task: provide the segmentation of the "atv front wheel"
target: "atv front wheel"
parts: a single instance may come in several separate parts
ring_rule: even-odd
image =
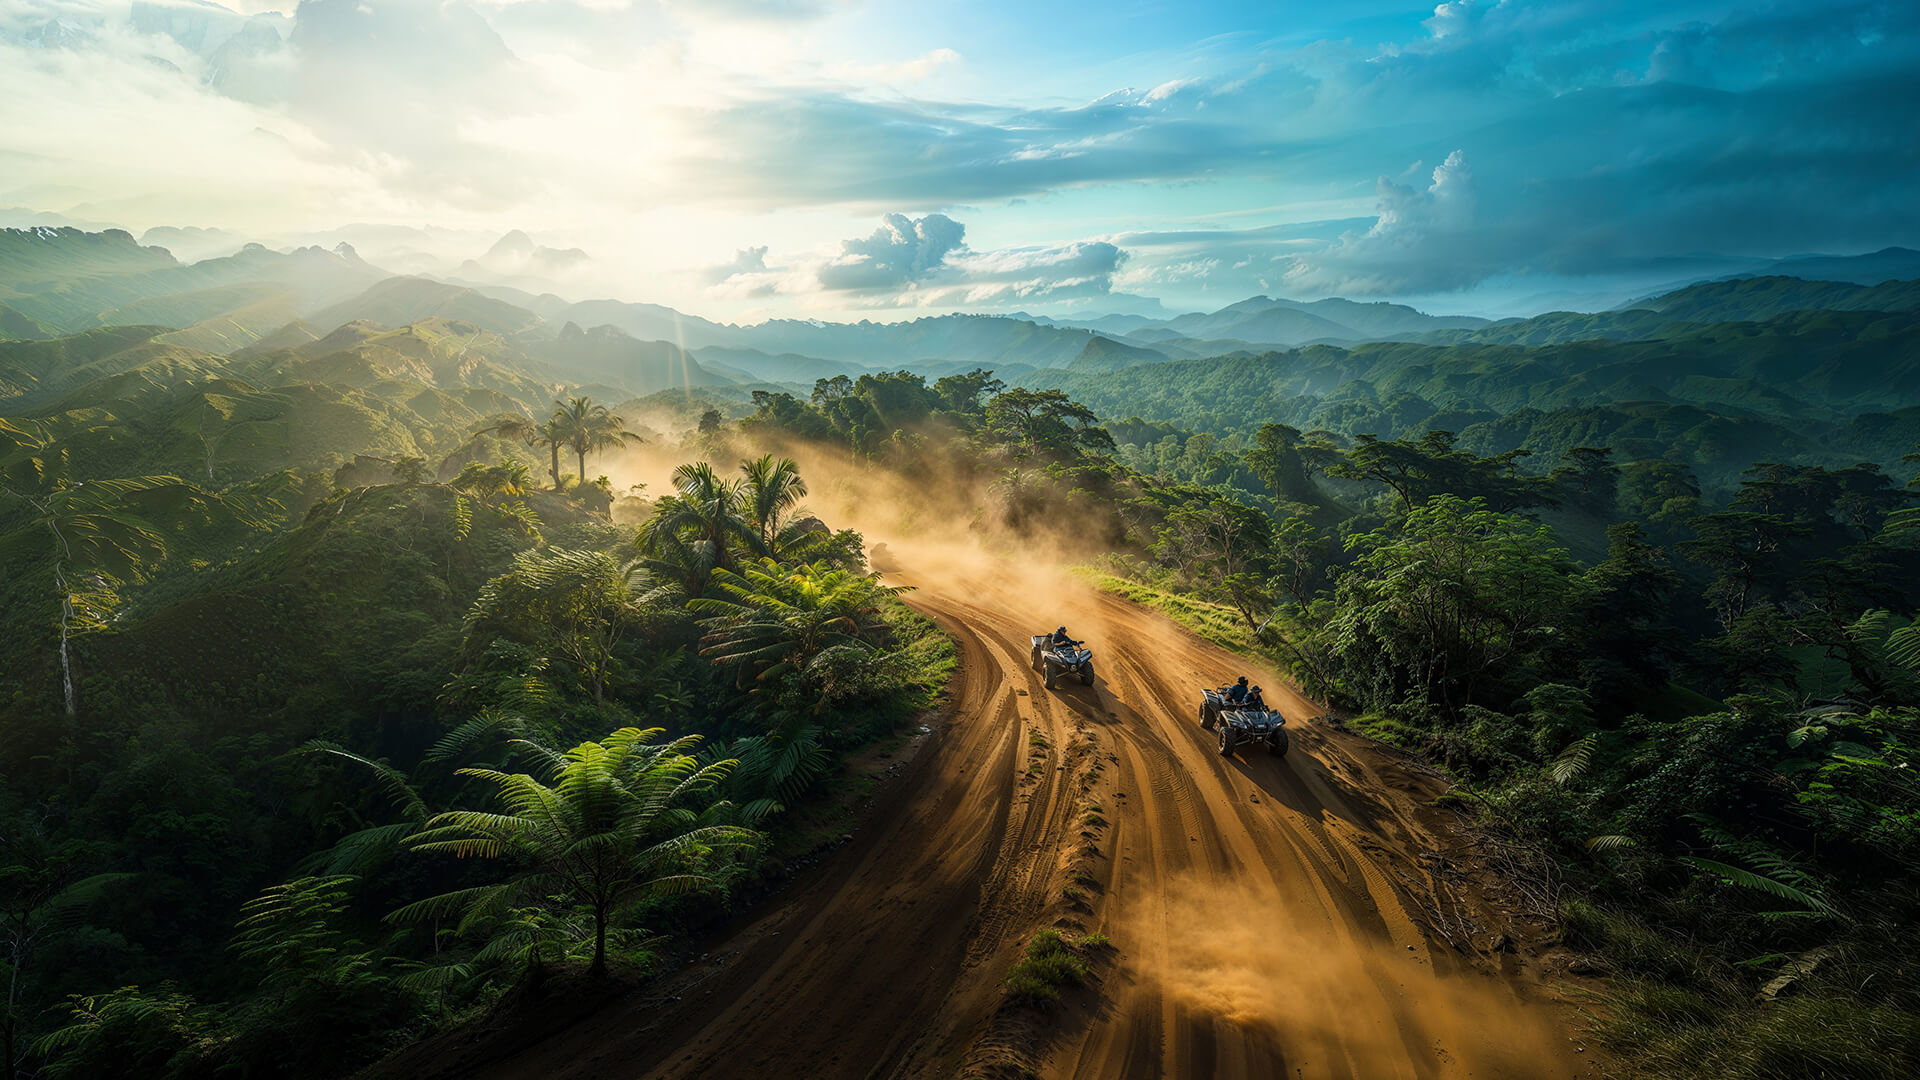
[[[1219,751],[1222,756],[1231,756],[1235,743],[1234,735],[1231,725],[1223,722],[1220,727],[1218,742],[1219,746]]]
[[[1090,662],[1081,666],[1080,677],[1083,685],[1091,687],[1095,681],[1095,673],[1093,667]]]
[[[1290,741],[1288,733],[1284,730],[1278,730],[1271,735],[1268,741],[1269,749],[1274,757],[1284,757],[1288,752]]]
[[[1043,662],[1043,668],[1045,676],[1044,685],[1046,689],[1051,690],[1056,689],[1056,683],[1057,667],[1051,660]]]

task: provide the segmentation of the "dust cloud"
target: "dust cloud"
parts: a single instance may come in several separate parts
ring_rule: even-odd
[[[1194,1024],[1235,1028],[1241,1042],[1269,1044],[1275,1057],[1288,1062],[1288,1076],[1418,1080],[1455,1076],[1531,1078],[1566,1075],[1567,1036],[1504,984],[1472,973],[1436,974],[1423,950],[1406,948],[1313,904],[1283,899],[1273,882],[1257,877],[1209,881],[1190,874],[1170,879],[1154,901],[1122,907],[1112,922],[1113,935],[1142,983],[1176,1004]]]
[[[853,456],[844,448],[795,441],[752,439],[733,433],[705,441],[660,413],[630,416],[628,421],[671,432],[666,436],[595,458],[592,470],[607,474],[616,495],[626,494],[635,483],[645,485],[642,497],[651,500],[672,492],[671,474],[680,464],[705,460],[724,478],[738,479],[740,462],[769,452],[794,459],[809,490],[799,516],[815,516],[834,529],[851,528],[863,534],[869,548],[884,543],[890,552],[913,552],[909,560],[917,573],[943,567],[970,574],[1007,564],[1058,567],[1108,550],[1107,537],[1090,535],[1082,507],[1051,507],[1012,526],[1004,522],[994,485],[1016,462],[989,460],[974,468],[927,453],[902,471]]]

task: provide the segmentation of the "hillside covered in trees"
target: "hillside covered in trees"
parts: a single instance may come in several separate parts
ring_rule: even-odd
[[[905,339],[948,342],[938,364],[840,371],[746,334],[709,364],[701,348],[639,338],[572,306],[378,274],[344,251],[240,252],[231,264],[183,266],[130,243],[68,239],[58,258],[32,247],[0,267],[0,667],[0,922],[6,1068],[15,1076],[342,1075],[548,980],[645,975],[694,932],[746,904],[844,824],[843,760],[897,731],[938,698],[954,647],[872,570],[865,539],[833,510],[864,483],[920,492],[943,530],[995,549],[1054,552],[1148,601],[1214,613],[1201,629],[1273,659],[1354,729],[1422,754],[1458,781],[1454,799],[1605,984],[1600,1035],[1646,1076],[1899,1076],[1920,1051],[1914,863],[1920,795],[1909,776],[1919,731],[1920,383],[1911,287],[1724,282],[1566,330],[1499,323],[1410,328],[1392,311],[1250,305],[1227,319],[1366,318],[1426,337],[1173,359],[1115,325],[1110,347],[1073,328],[940,323]],[[882,349],[874,330],[810,330],[825,347]],[[666,482],[620,486],[641,454]],[[1004,346],[1013,369],[970,360]]]

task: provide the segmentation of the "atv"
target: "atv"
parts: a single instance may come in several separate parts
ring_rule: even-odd
[[[1289,737],[1284,727],[1286,718],[1277,710],[1270,708],[1251,708],[1231,702],[1226,696],[1226,688],[1204,690],[1199,712],[1200,725],[1207,730],[1217,730],[1220,754],[1227,757],[1240,744],[1257,740],[1264,741],[1274,757],[1285,756],[1289,747]]]
[[[1077,673],[1085,686],[1093,686],[1095,679],[1091,650],[1083,648],[1083,642],[1071,641],[1062,645],[1052,644],[1052,635],[1044,634],[1031,637],[1032,646],[1031,661],[1035,670],[1044,672],[1046,689],[1054,689],[1056,676],[1070,672]]]

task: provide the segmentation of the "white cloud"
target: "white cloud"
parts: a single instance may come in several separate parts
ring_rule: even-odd
[[[948,254],[963,247],[965,226],[942,214],[931,214],[916,220],[901,214],[888,214],[879,228],[866,238],[844,241],[842,254],[819,268],[817,276],[822,287],[831,290],[859,290],[896,288],[924,278],[940,267]]]
[[[1323,250],[1294,257],[1283,278],[1291,290],[1301,293],[1406,294],[1466,288],[1492,272],[1478,255],[1485,234],[1476,229],[1475,182],[1464,151],[1454,150],[1431,174],[1431,182],[1423,190],[1399,184],[1384,176],[1377,179],[1377,218],[1364,233],[1348,233]]]

